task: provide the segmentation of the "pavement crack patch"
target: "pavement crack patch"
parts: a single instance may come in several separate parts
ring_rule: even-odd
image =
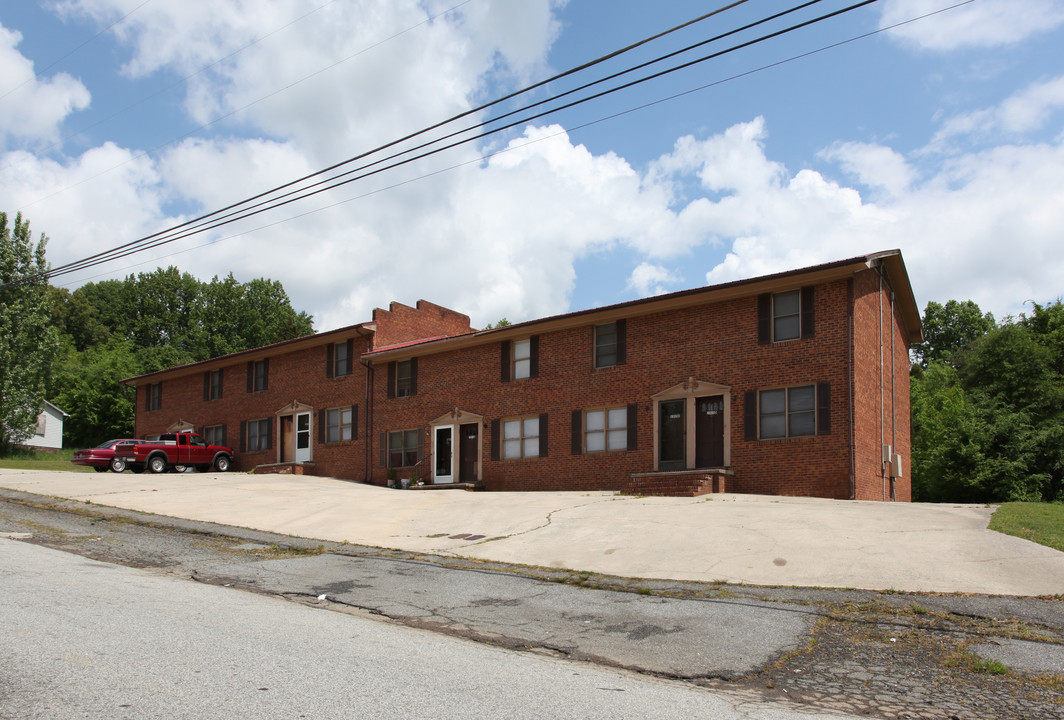
[[[513,533],[507,535],[488,538],[472,544],[475,545],[484,544],[491,542],[527,535],[546,528],[552,524],[555,515],[567,511],[590,506],[602,504],[604,502],[614,502],[620,500],[627,500],[636,499],[634,497],[611,497],[595,501],[553,510],[546,515],[544,523],[540,525],[527,530]]]

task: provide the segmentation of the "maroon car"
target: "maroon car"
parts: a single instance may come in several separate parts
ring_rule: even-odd
[[[77,450],[71,460],[72,464],[90,466],[97,472],[104,472],[109,469],[115,472],[123,472],[126,468],[126,463],[123,457],[116,458],[116,449],[127,444],[143,443],[143,440],[133,439],[111,439],[91,449]]]

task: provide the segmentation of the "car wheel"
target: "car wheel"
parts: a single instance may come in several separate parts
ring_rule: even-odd
[[[122,458],[116,458],[111,459],[110,466],[110,471],[117,473],[121,473],[125,470],[127,466],[126,461]]]
[[[230,467],[230,457],[223,455],[219,455],[215,460],[214,465],[217,471],[222,472],[227,472]]]
[[[104,466],[93,466],[94,471],[99,472],[103,472],[107,471],[108,468]]]
[[[173,467],[173,471],[177,473],[182,473],[186,472],[187,468],[187,466],[183,465],[174,465]]]
[[[148,469],[153,473],[163,473],[167,468],[167,463],[164,457],[157,455],[148,460]]]

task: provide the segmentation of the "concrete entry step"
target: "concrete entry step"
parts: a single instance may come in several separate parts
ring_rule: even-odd
[[[706,494],[728,492],[729,481],[733,474],[730,469],[716,469],[689,471],[675,471],[633,474],[621,493],[631,495],[665,496],[678,497],[693,497]]]
[[[484,490],[486,485],[482,482],[466,483],[449,483],[436,485],[432,484],[417,485],[411,486],[407,489],[414,490],[458,490],[456,489],[471,491]]]
[[[283,474],[306,475],[316,475],[314,463],[310,462],[289,462],[287,463],[278,463],[258,465],[253,470],[253,474]]]

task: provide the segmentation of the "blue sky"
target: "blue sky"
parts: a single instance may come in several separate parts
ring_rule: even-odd
[[[240,281],[262,276],[282,280],[297,308],[313,313],[319,330],[367,320],[373,307],[423,298],[469,313],[478,327],[503,317],[522,320],[901,247],[918,301],[972,298],[999,317],[1062,295],[1064,220],[1064,5],[1053,0],[977,0],[949,9],[957,0],[883,0],[844,15],[302,202],[240,224],[55,280],[66,287],[173,264],[204,279],[232,272]],[[548,0],[217,0],[207,4],[166,0],[29,0],[0,6],[0,210],[21,212],[50,239],[48,257],[54,266],[109,249],[359,153],[710,11],[726,3]],[[580,76],[587,81],[799,4],[752,0]],[[824,0],[805,11],[715,46],[715,50],[843,7],[848,3]],[[870,33],[869,37],[792,59]]]

